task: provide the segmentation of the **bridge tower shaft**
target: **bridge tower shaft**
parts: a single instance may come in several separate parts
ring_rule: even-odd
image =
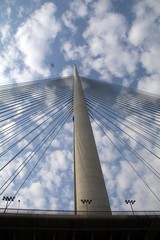
[[[74,163],[75,185],[75,210],[77,213],[81,211],[88,212],[88,214],[93,214],[94,211],[98,211],[102,212],[107,211],[111,213],[111,211],[108,196],[106,189],[102,171],[95,142],[86,104],[82,87],[79,75],[76,66],[74,66],[74,89],[73,100],[74,122]]]

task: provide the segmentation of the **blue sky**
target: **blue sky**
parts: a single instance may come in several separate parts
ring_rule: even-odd
[[[39,0],[29,1],[1,1],[1,22],[0,26],[1,40],[1,63],[0,80],[1,84],[6,84],[10,82],[18,82],[57,76],[71,75],[73,71],[73,64],[77,63],[81,75],[100,79],[122,85],[134,87],[159,94],[159,67],[158,63],[159,57],[159,7],[159,0],[131,1],[122,0],[118,1],[108,1],[102,0],[96,1],[90,0],[62,1],[43,1]],[[51,67],[51,63],[54,63],[54,68]]]
[[[28,1],[5,0],[0,2],[0,60],[1,64],[0,71],[0,85],[43,79],[62,76],[69,76],[73,74],[73,66],[76,62],[80,75],[116,84],[134,88],[156,94],[160,93],[160,82],[159,78],[160,74],[159,62],[160,54],[160,5],[159,0],[139,0],[135,1],[121,0],[83,0],[67,1],[63,0],[49,1],[36,0]],[[38,203],[32,202],[28,203],[26,199],[21,194],[22,203],[24,207],[48,208],[43,196],[45,190],[41,187],[39,182],[36,180],[30,188],[24,189],[30,196],[34,195],[40,199]],[[52,203],[50,203],[49,208],[61,208],[65,205],[66,208],[73,208],[72,179],[71,182],[65,186],[67,190],[63,193],[67,199],[67,205],[62,201],[58,206],[58,193],[52,195]],[[64,152],[57,150],[57,160],[59,155],[62,162],[57,162],[57,169],[65,165],[66,169],[70,169],[71,165],[64,164],[64,159],[71,154],[66,148]],[[118,176],[121,180],[121,191],[125,189],[125,181],[128,177],[128,172],[120,178],[121,172]],[[62,187],[56,171],[55,180],[58,188]],[[118,209],[118,201],[115,197],[112,203],[114,209]],[[65,130],[72,134],[71,126],[65,125]],[[97,131],[96,142],[100,141],[101,135]],[[104,165],[104,171],[107,176],[109,173]],[[112,156],[112,149],[110,146],[110,156]],[[67,141],[71,143],[70,135]],[[58,139],[57,146],[61,145]],[[48,170],[50,165],[45,165]],[[122,205],[122,210],[126,207]],[[50,66],[53,62],[54,67]],[[142,208],[143,204],[138,205]],[[45,183],[47,179],[43,179]]]

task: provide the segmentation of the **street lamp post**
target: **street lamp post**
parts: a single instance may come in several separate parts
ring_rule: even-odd
[[[17,215],[20,207],[20,200],[18,200],[18,204],[17,213]]]
[[[5,196],[1,199],[4,201],[6,201],[6,206],[4,210],[4,214],[5,213],[11,201],[14,201],[15,197],[9,196],[11,197]]]
[[[131,209],[134,215],[133,205],[132,207],[132,205],[137,201],[135,200],[125,200],[126,205],[127,204],[130,204]]]
[[[92,202],[92,200],[86,199],[81,199],[81,202],[84,204],[86,204],[87,216],[88,214],[88,204],[89,206]]]

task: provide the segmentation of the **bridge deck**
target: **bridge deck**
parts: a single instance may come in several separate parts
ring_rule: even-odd
[[[106,217],[94,216],[58,215],[34,214],[27,214],[5,213],[0,213],[0,239],[15,240],[27,240],[31,239],[38,240],[56,240],[58,239],[69,240],[73,239],[78,240],[82,239],[97,240],[139,240],[148,239],[155,240],[159,239],[160,233],[160,216],[110,216]]]

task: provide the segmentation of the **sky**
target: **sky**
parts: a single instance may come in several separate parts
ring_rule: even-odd
[[[71,75],[73,74],[73,64],[77,64],[80,74],[87,77],[102,80],[159,94],[160,85],[159,80],[159,60],[160,50],[159,46],[160,42],[159,35],[160,30],[159,25],[160,5],[158,0],[131,1],[123,0],[116,1],[114,0],[98,0],[54,1],[34,0],[30,1],[16,0],[5,0],[0,2],[0,47],[1,55],[0,84],[6,84],[13,82],[20,82],[38,79]]]
[[[73,1],[57,0],[53,1],[35,0],[5,0],[0,2],[0,78],[0,85],[52,78],[56,78],[60,76],[68,76],[73,75],[73,65],[77,64],[80,76],[96,79],[115,84],[149,92],[153,94],[159,94],[160,90],[160,82],[159,78],[160,74],[159,62],[160,52],[160,5],[159,0],[116,0],[77,0]],[[59,202],[58,197],[58,192],[54,195],[47,205],[44,200],[44,188],[41,187],[39,182],[35,181],[29,188],[22,190],[30,196],[35,196],[39,201],[30,201],[21,195],[21,203],[23,207],[47,208],[57,209],[61,208],[72,209],[73,207],[72,178],[71,182],[66,184],[66,191],[61,191],[61,195],[68,200]],[[72,168],[71,165],[64,164],[66,156],[70,159],[71,152],[65,149],[64,152],[57,149],[57,158],[61,154],[60,162],[57,161],[57,172],[64,166],[64,170]],[[56,171],[55,186],[58,188],[62,187],[62,183]],[[122,183],[121,190],[125,190],[124,183],[128,176],[126,171],[126,175],[121,178]],[[114,209],[118,210],[118,199],[115,198],[112,204]],[[66,131],[72,132],[71,127],[65,126]],[[97,131],[97,142],[100,136]],[[121,207],[126,210],[126,205]],[[104,166],[104,172],[108,173]],[[46,168],[51,168],[47,164]],[[142,208],[143,204],[138,205]]]

